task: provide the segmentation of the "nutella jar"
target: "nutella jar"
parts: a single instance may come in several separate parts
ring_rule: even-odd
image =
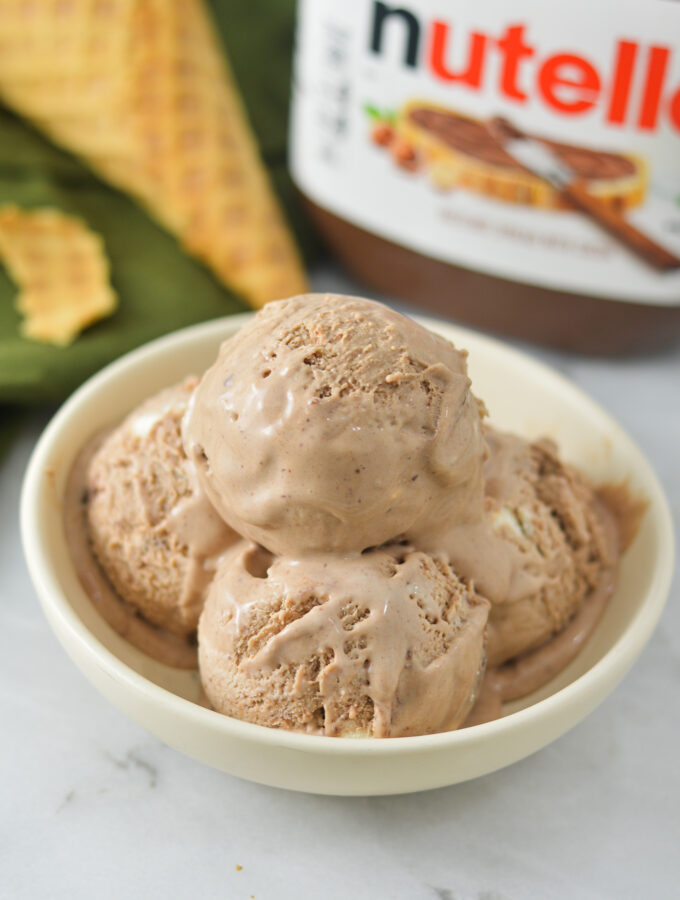
[[[402,4],[365,0],[300,0],[291,128],[291,170],[315,222],[347,267],[371,286],[454,318],[496,331],[585,352],[616,352],[657,347],[680,336],[680,3],[664,0],[573,0],[562,5],[538,0],[483,0],[406,0]]]

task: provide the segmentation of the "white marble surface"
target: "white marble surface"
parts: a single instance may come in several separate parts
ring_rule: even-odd
[[[100,697],[62,652],[42,615],[24,565],[19,541],[17,510],[22,472],[46,417],[34,415],[0,469],[0,898],[163,898],[181,896],[243,900],[411,898],[415,900],[518,900],[522,898],[678,898],[680,892],[680,583],[676,576],[664,617],[645,653],[619,688],[586,721],[546,749],[505,770],[460,786],[423,794],[390,798],[344,799],[299,795],[250,784],[201,766],[157,741]],[[680,511],[680,348],[663,356],[618,362],[580,359],[532,349],[592,394],[621,421],[648,454],[668,493],[677,524]],[[319,289],[350,284],[326,272],[317,279]]]

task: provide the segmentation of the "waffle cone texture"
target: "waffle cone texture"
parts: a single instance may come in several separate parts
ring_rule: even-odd
[[[132,196],[191,253],[212,269],[218,279],[256,305],[305,290],[305,278],[300,258],[268,179],[232,75],[203,2],[191,0],[0,0],[0,100],[31,122],[55,142],[83,159],[100,177]]]

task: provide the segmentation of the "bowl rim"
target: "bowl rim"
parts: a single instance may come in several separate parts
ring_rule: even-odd
[[[375,739],[327,740],[320,736],[275,729],[242,721],[200,706],[157,684],[131,668],[96,638],[76,613],[49,562],[49,540],[41,524],[41,512],[45,499],[46,472],[55,440],[65,432],[83,404],[131,366],[187,343],[210,337],[228,336],[252,318],[255,313],[246,312],[192,325],[146,343],[115,360],[83,383],[60,407],[42,433],[32,453],[24,477],[20,505],[21,536],[28,570],[46,615],[56,618],[88,658],[109,676],[167,712],[176,714],[229,736],[305,752],[336,756],[360,756],[368,754],[398,755],[460,747],[513,734],[540,718],[556,713],[559,707],[581,705],[603,679],[618,683],[647,642],[663,610],[672,579],[674,560],[673,523],[668,503],[657,477],[638,445],[606,410],[568,379],[548,365],[499,340],[443,320],[424,316],[412,316],[415,320],[464,346],[486,347],[518,367],[549,381],[607,424],[613,434],[622,439],[637,458],[636,463],[644,472],[650,507],[660,524],[657,562],[644,601],[617,642],[584,673],[547,698],[494,721],[459,730],[426,735]]]

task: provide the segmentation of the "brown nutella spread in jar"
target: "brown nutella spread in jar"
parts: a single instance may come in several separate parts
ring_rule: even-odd
[[[539,0],[485,0],[474,5],[463,0],[407,0],[403,4],[372,0],[299,0],[291,137],[291,170],[316,224],[347,266],[368,284],[451,317],[492,330],[585,352],[617,352],[658,347],[680,336],[680,3],[666,0],[576,0],[562,6]]]

